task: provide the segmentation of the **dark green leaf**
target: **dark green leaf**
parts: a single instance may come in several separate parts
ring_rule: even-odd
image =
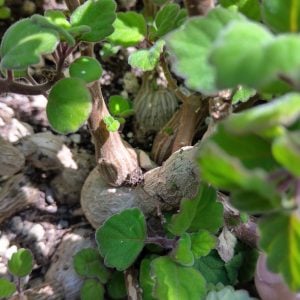
[[[300,221],[298,215],[295,213],[290,214],[280,213],[276,213],[268,216],[261,220],[259,225],[260,233],[260,239],[259,244],[262,250],[264,250],[267,254],[267,267],[273,272],[282,274],[286,282],[292,290],[296,291],[300,289]]]
[[[2,58],[1,63],[1,67],[8,69],[15,69],[19,70],[26,69],[28,66],[39,63],[41,55],[53,52],[58,44],[59,38],[57,31],[49,28],[44,28],[28,19],[22,19],[11,26],[5,33],[2,39],[0,51],[0,54]]]
[[[33,258],[32,254],[29,250],[22,248],[17,251],[17,252],[13,254],[11,258],[8,262],[8,268],[10,272],[14,275],[19,277],[23,277],[28,275],[31,273],[33,266]]]
[[[11,10],[10,8],[6,6],[2,6],[1,8],[0,6],[0,20],[5,20],[10,18],[11,16]]]
[[[108,279],[110,274],[103,264],[102,261],[101,257],[96,249],[88,248],[87,249],[83,249],[76,253],[76,254],[73,261],[75,271],[80,275],[86,277],[96,277],[104,284],[106,283]]]
[[[116,12],[115,14],[116,7],[116,3],[112,0],[88,0],[76,9],[72,14],[70,19],[72,27],[75,26],[86,25],[91,28],[91,32],[83,34],[80,38],[81,40],[89,42],[98,42],[102,40],[106,37],[110,35],[114,30],[113,25],[112,25],[116,18]]]
[[[105,264],[109,267],[114,267],[121,271],[129,267],[135,260],[143,248],[146,237],[146,225],[144,216],[141,211],[136,208],[125,210],[119,214],[114,215],[107,220],[96,232],[96,240],[101,254],[104,258]]]
[[[93,300],[91,299],[103,300],[104,298],[104,289],[102,285],[96,280],[92,279],[89,279],[85,280],[81,288],[80,294],[81,298],[81,300]]]
[[[229,261],[225,263],[225,268],[227,272],[227,275],[232,285],[236,284],[238,279],[239,270],[241,266],[243,261],[243,257],[242,253],[238,253]]]
[[[201,256],[205,256],[209,254],[212,249],[216,246],[216,240],[215,236],[211,235],[208,231],[204,230],[200,230],[199,232],[193,233],[190,234],[191,238],[191,249],[196,259],[200,258]]]
[[[166,257],[160,257],[152,261],[151,268],[152,266],[152,273],[154,277],[155,283],[153,294],[156,299],[163,300],[186,299],[203,299],[206,293],[205,281],[201,274],[195,269],[181,266],[172,261],[170,258],[165,256]]]
[[[0,297],[9,297],[13,295],[16,290],[16,288],[15,284],[11,282],[5,278],[0,278]]]
[[[101,77],[102,73],[102,67],[100,63],[95,58],[86,56],[81,56],[72,63],[69,68],[70,76],[73,77],[79,78],[83,80],[87,83],[89,83],[97,80]]]
[[[122,272],[115,271],[112,275],[109,281],[106,286],[107,288],[108,295],[109,295],[111,299],[124,299],[125,296],[126,298],[127,292],[125,282],[124,273]]]
[[[146,22],[142,14],[137,13],[132,11],[126,12],[121,12],[117,14],[117,18],[113,24],[114,32],[108,38],[109,41],[114,44],[123,46],[127,47],[136,45],[144,39],[147,33]]]
[[[139,282],[142,289],[142,292],[143,300],[154,300],[152,293],[154,287],[154,283],[155,283],[152,277],[151,276],[151,270],[150,266],[151,266],[152,259],[146,258],[144,259],[143,259],[140,265]]]
[[[64,78],[56,83],[52,88],[49,94],[46,110],[49,122],[53,129],[60,133],[64,134],[77,131],[89,117],[92,107],[92,101],[90,93],[81,79],[75,78]]]

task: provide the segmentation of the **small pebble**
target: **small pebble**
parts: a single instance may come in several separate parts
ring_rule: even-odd
[[[17,216],[16,216],[12,218],[11,225],[13,230],[17,232],[22,232],[23,228],[23,222],[21,217]]]
[[[6,251],[9,247],[10,242],[6,235],[2,235],[0,239],[0,256],[5,254]]]
[[[41,241],[43,238],[45,234],[45,231],[42,225],[40,224],[35,224],[35,226],[34,224],[30,230],[29,229],[29,234],[33,237],[34,237],[36,241]]]
[[[57,226],[58,229],[64,229],[68,227],[69,225],[68,221],[64,220],[60,220]]]
[[[70,138],[75,144],[79,144],[81,142],[81,138],[80,134],[72,134],[70,137]]]
[[[133,137],[133,133],[132,132],[128,132],[127,135],[128,138],[132,138]]]
[[[16,245],[14,245],[9,248],[7,250],[5,254],[5,257],[8,259],[10,259],[13,254],[18,250]]]

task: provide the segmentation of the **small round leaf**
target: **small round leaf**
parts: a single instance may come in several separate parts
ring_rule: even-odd
[[[14,275],[19,277],[23,277],[30,274],[32,270],[33,266],[33,258],[32,254],[29,250],[22,248],[17,251],[17,252],[13,254],[11,258],[8,262],[8,267],[10,272]]]
[[[16,286],[5,278],[0,278],[0,298],[4,297],[8,297],[12,296],[12,295],[16,290]]]
[[[80,292],[81,300],[88,300],[95,299],[100,300],[104,299],[104,289],[102,285],[96,280],[92,279],[87,279],[83,284]]]
[[[96,239],[100,253],[104,257],[104,261],[107,266],[117,268],[117,270],[122,271],[128,268],[135,260],[144,247],[144,243],[146,236],[146,225],[145,218],[140,209],[134,208],[125,210],[119,214],[114,215],[105,222],[96,232]]]
[[[109,98],[109,102],[108,104],[109,110],[113,115],[118,116],[127,111],[131,109],[131,106],[129,101],[121,96],[117,95],[114,95]]]
[[[100,63],[94,58],[85,56],[82,56],[74,61],[70,66],[69,70],[71,78],[72,77],[80,78],[82,79],[87,83],[89,83],[97,80],[101,77],[102,73],[102,67]]]
[[[49,122],[53,129],[60,133],[65,134],[77,131],[89,116],[92,108],[92,99],[89,91],[82,80],[77,78],[64,78],[55,84],[51,90],[48,98],[48,102],[46,110]]]

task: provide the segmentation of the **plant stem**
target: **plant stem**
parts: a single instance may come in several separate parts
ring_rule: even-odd
[[[155,244],[160,246],[165,249],[171,249],[175,248],[177,241],[177,239],[170,239],[163,237],[147,237],[145,243],[148,244]]]

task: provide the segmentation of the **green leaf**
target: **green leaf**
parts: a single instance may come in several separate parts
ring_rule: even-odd
[[[67,21],[66,17],[62,11],[58,10],[47,10],[44,15],[50,22],[60,27],[65,29],[69,29],[71,26],[69,22]]]
[[[200,230],[199,232],[193,233],[190,234],[191,238],[191,249],[196,259],[200,258],[200,257],[208,255],[212,249],[216,246],[216,240],[215,236],[211,235],[208,231],[204,230]]]
[[[201,274],[195,269],[181,266],[172,261],[170,258],[165,256],[154,259],[151,265],[152,267],[152,273],[154,277],[155,283],[153,294],[156,299],[163,300],[186,299],[203,299],[206,293],[205,281]]]
[[[201,184],[199,191],[197,195],[194,199],[185,199],[181,201],[180,209],[179,213],[173,216],[167,229],[172,233],[176,235],[182,235],[186,231],[196,232],[201,229],[205,229],[212,232],[216,232],[223,224],[223,208],[222,204],[216,201],[217,199],[216,191],[211,187],[204,184]],[[210,218],[213,214],[214,218]]]
[[[256,90],[254,89],[241,86],[239,86],[237,91],[234,94],[232,98],[232,104],[235,104],[239,102],[246,102],[252,97],[256,94]]]
[[[243,260],[243,258],[242,253],[238,253],[229,261],[225,263],[225,268],[227,272],[227,275],[232,285],[236,284],[238,279],[239,270],[242,264]]]
[[[286,134],[279,137],[274,140],[272,150],[273,150],[273,154],[276,160],[295,176],[300,177],[300,132],[298,131],[291,133],[287,132]]]
[[[19,277],[23,277],[28,275],[31,273],[33,266],[33,258],[32,254],[29,250],[22,248],[17,251],[17,252],[13,254],[11,258],[8,262],[8,268],[10,272],[14,275]]]
[[[5,278],[0,278],[0,297],[9,297],[13,295],[16,290],[16,288],[15,284],[10,282],[10,281]]]
[[[193,265],[194,263],[194,256],[192,251],[191,250],[191,238],[189,234],[184,232],[178,241],[176,246],[171,253],[171,257],[175,260],[174,261],[184,266],[188,267]]]
[[[52,88],[49,94],[46,110],[49,122],[53,129],[60,133],[65,134],[77,131],[89,117],[92,107],[92,101],[90,93],[81,79],[75,78],[64,78],[56,83]]]
[[[121,46],[115,46],[110,43],[103,43],[102,47],[99,54],[104,58],[102,59],[104,59],[108,58],[114,55],[119,51],[120,47]]]
[[[104,299],[104,289],[102,285],[96,280],[92,279],[88,279],[86,280],[85,280],[81,288],[80,293],[81,300],[89,300],[93,299],[102,300]]]
[[[51,53],[55,50],[59,40],[58,34],[55,30],[48,28],[44,28],[28,19],[22,19],[11,26],[5,33],[2,39],[0,51],[0,54],[2,58],[1,63],[1,67],[8,69],[14,69],[19,70],[26,69],[28,66],[39,63],[41,55]]]
[[[215,80],[215,72],[208,59],[212,45],[214,41],[224,27],[232,20],[243,20],[244,18],[241,14],[219,7],[214,9],[213,9],[205,16],[192,18],[186,22],[183,26],[169,34],[166,38],[167,47],[174,58],[173,71],[178,75],[185,78],[185,84],[190,88],[205,93],[213,93],[216,91]]]
[[[111,217],[96,231],[96,240],[101,254],[104,258],[105,264],[109,267],[114,267],[121,271],[129,267],[135,260],[143,248],[146,237],[146,225],[144,216],[140,210],[136,208],[125,210],[122,212]]]
[[[119,128],[120,126],[120,122],[118,120],[111,116],[105,116],[103,119],[104,122],[108,131],[112,132],[116,132]]]
[[[71,78],[72,77],[74,77],[79,78],[83,80],[87,83],[90,83],[97,80],[101,77],[103,70],[101,64],[95,58],[86,56],[82,56],[78,58],[70,65],[69,70]]]
[[[9,7],[3,6],[4,7],[0,7],[0,20],[5,20],[10,18],[11,16],[11,9]]]
[[[151,276],[150,269],[151,271],[151,265],[152,259],[148,258],[144,258],[141,263],[140,265],[139,280],[140,285],[142,289],[142,296],[143,300],[154,300],[152,293],[154,286],[155,283],[152,277]]]
[[[292,125],[300,116],[300,94],[296,93],[289,93],[266,104],[254,107],[242,113],[233,115],[223,123],[226,130],[236,134],[255,133],[260,134],[260,133],[279,125],[288,126]]]
[[[106,286],[108,294],[109,295],[111,299],[124,299],[125,296],[126,298],[127,292],[125,282],[124,273],[122,272],[115,271],[112,275],[109,281]]]
[[[130,54],[129,59],[128,57],[128,62],[132,67],[137,68],[143,71],[149,71],[153,70],[156,66],[159,60],[161,54],[163,50],[164,44],[165,43],[163,40],[159,40],[148,50],[139,50]]]
[[[136,45],[144,39],[147,33],[146,22],[142,14],[137,13],[132,11],[126,12],[121,12],[117,14],[117,18],[113,24],[114,31],[108,38],[109,41],[114,44],[123,46],[127,47]]]
[[[280,213],[267,216],[259,222],[260,238],[259,244],[262,250],[264,250],[267,254],[267,265],[271,272],[280,273],[282,274],[286,282],[292,290],[296,291],[300,289],[300,221],[298,215],[295,213],[290,214]]]
[[[116,11],[116,3],[112,0],[88,0],[76,9],[72,14],[70,20],[72,27],[75,26],[86,25],[91,28],[91,32],[83,34],[80,38],[82,41],[93,42],[98,42],[102,40],[109,35],[114,31],[113,24],[116,18],[115,9]]]
[[[266,81],[271,79],[271,75],[266,74],[266,69],[265,65],[266,61],[264,55],[263,47],[274,39],[273,35],[262,25],[257,23],[242,21],[233,21],[220,34],[211,50],[210,60],[215,69],[218,87],[221,89],[226,88],[234,88],[239,85],[243,85],[254,88],[263,85]]]
[[[251,300],[253,299],[254,300],[255,298],[250,297],[247,291],[243,290],[233,290],[235,289],[231,286],[227,286],[218,291],[210,291],[207,296],[206,300]]]
[[[185,10],[181,10],[179,4],[170,3],[165,5],[158,11],[158,12],[155,17],[154,23],[155,31],[153,35],[153,38],[158,38],[163,36],[169,32],[175,29],[183,23],[187,16],[187,14]]]
[[[286,1],[278,0],[262,0],[262,11],[263,21],[273,30],[279,32],[299,32],[300,26],[300,7],[298,1],[290,0],[284,0]]]
[[[74,257],[73,263],[75,271],[80,275],[86,277],[97,277],[100,281],[100,282],[104,284],[106,283],[108,279],[110,274],[103,264],[102,261],[101,257],[96,249],[88,248],[84,249],[83,249],[76,253]]]
[[[223,7],[230,8],[234,6],[237,7],[239,11],[249,18],[253,20],[259,21],[261,19],[260,4],[259,0],[220,0],[219,2]]]
[[[132,106],[131,105],[128,99],[126,99],[121,96],[117,95],[114,95],[109,97],[108,107],[111,114],[115,116],[119,116],[123,114],[127,111],[131,109]]]

